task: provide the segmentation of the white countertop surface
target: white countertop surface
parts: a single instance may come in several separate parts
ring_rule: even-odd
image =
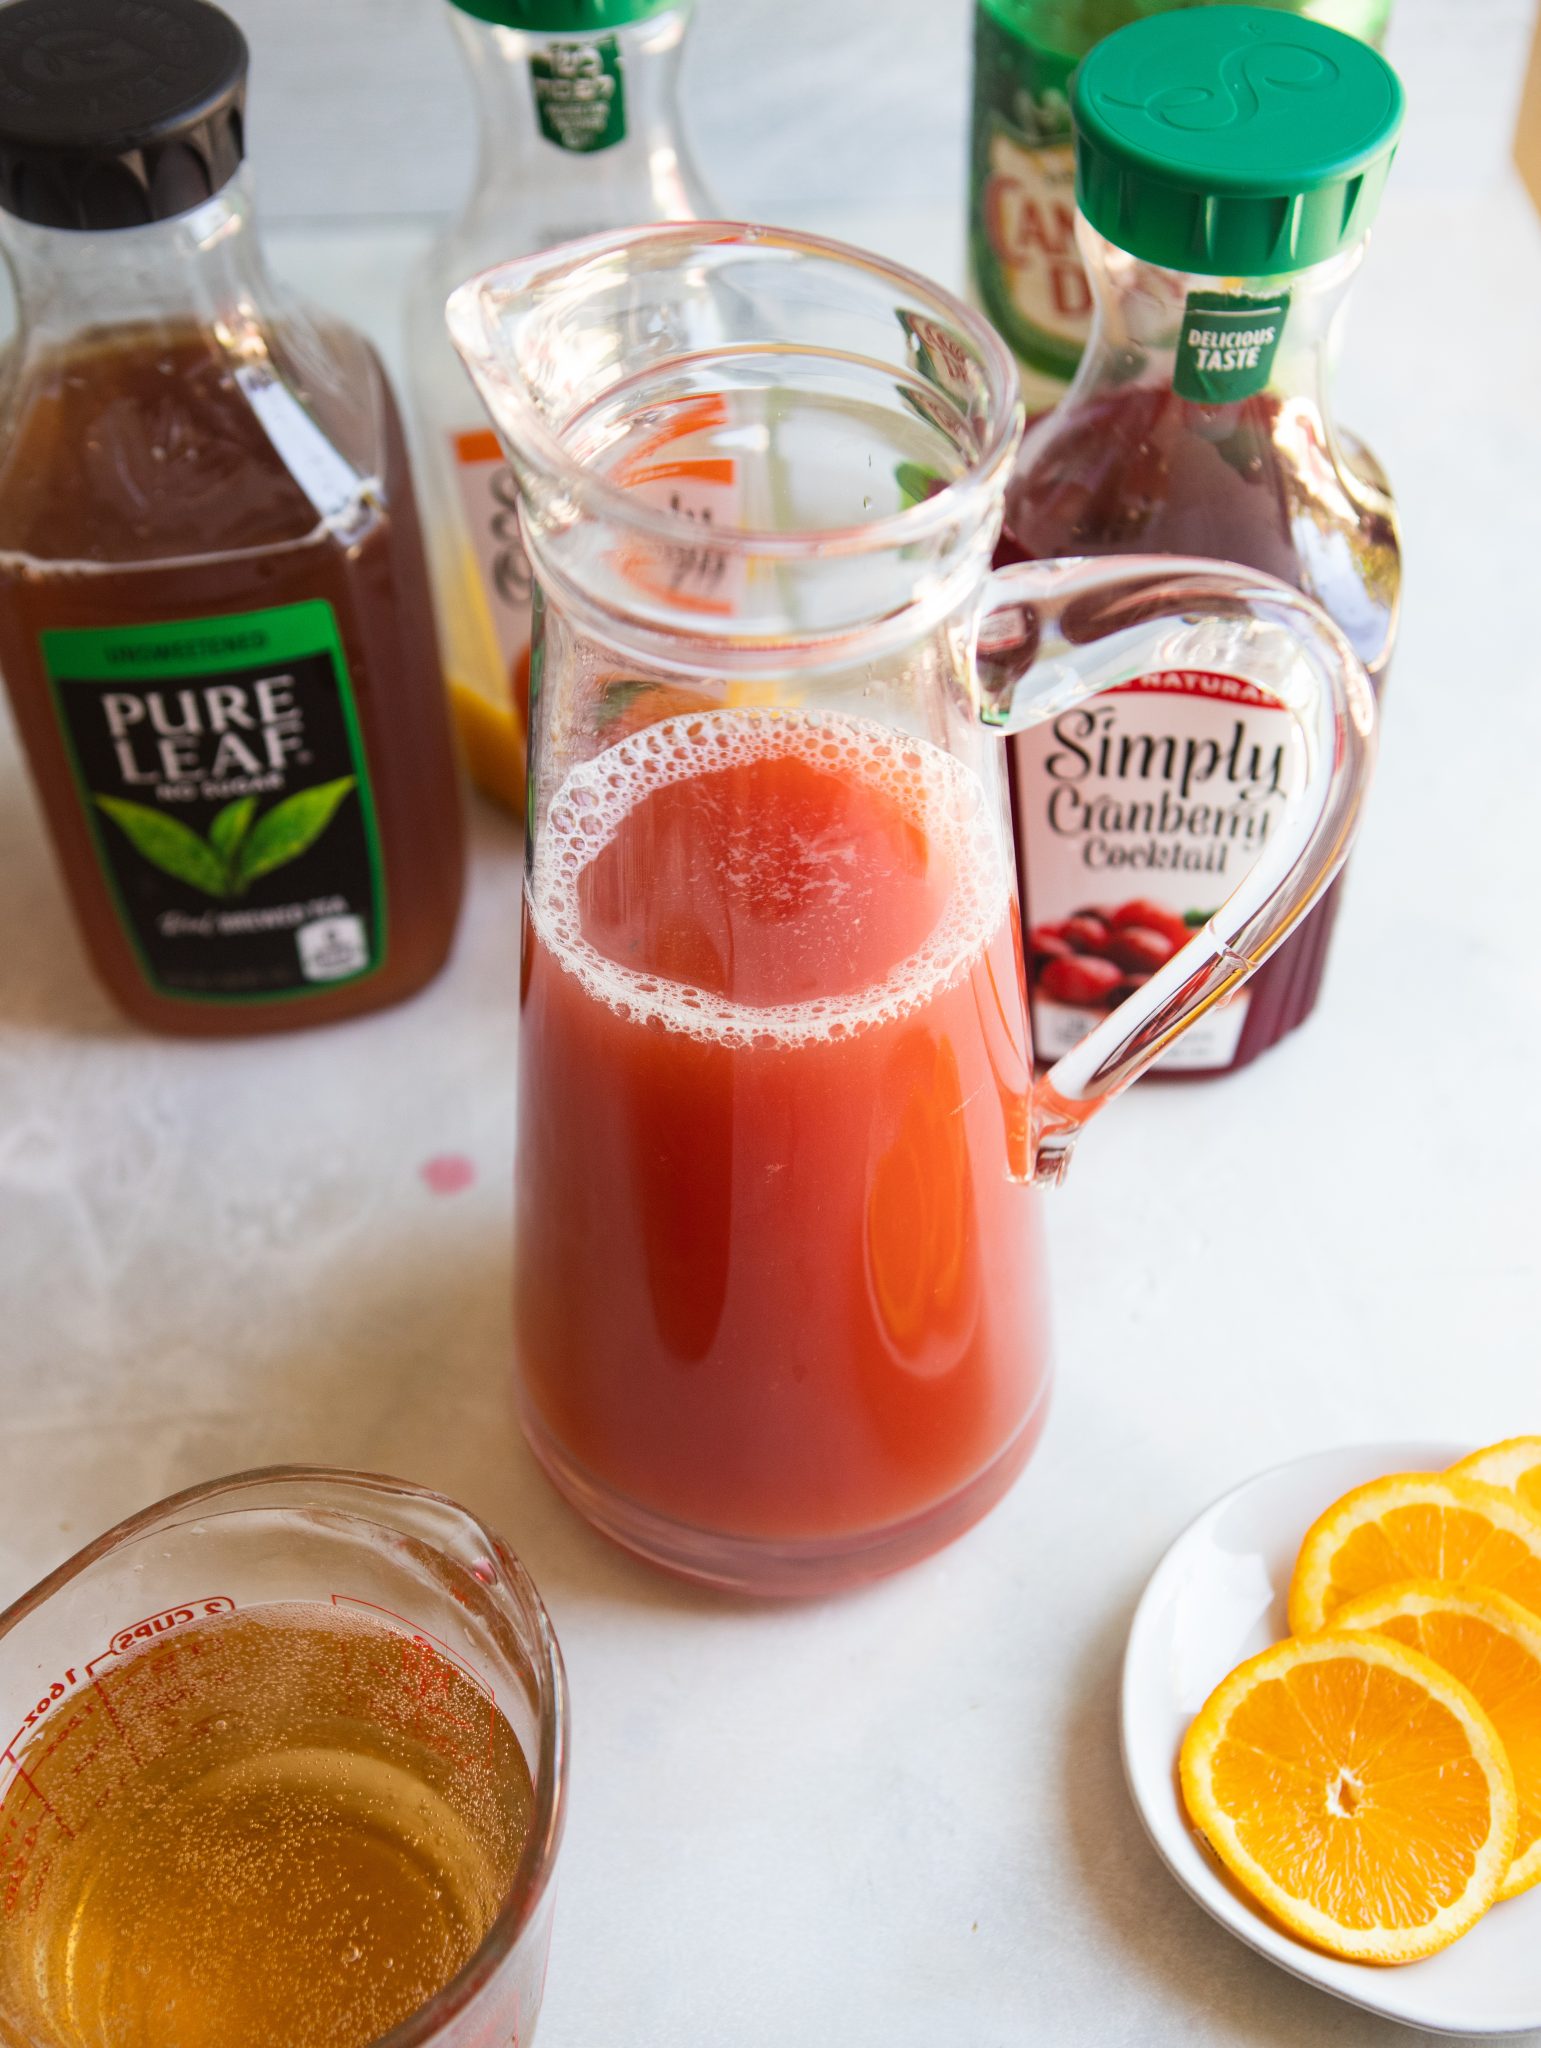
[[[123,1027],[87,975],[4,713],[0,735],[0,1604],[120,1515],[193,1480],[273,1460],[319,1460],[401,1473],[450,1492],[490,1519],[527,1559],[550,1604],[569,1664],[575,1709],[572,1798],[541,2048],[1122,2048],[1389,2044],[1409,2037],[1290,1980],[1212,1925],[1164,1874],[1129,1805],[1117,1756],[1115,1682],[1131,1606],[1166,1542],[1215,1495],[1260,1466],[1335,1442],[1391,1436],[1484,1440],[1541,1427],[1541,1276],[1536,1255],[1541,894],[1534,825],[1541,744],[1534,623],[1541,558],[1541,230],[1515,184],[1391,203],[1358,294],[1341,407],[1387,462],[1406,510],[1409,596],[1380,776],[1318,1017],[1258,1066],[1222,1084],[1143,1087],[1096,1126],[1051,1209],[1059,1390],[1045,1441],[1012,1498],[949,1553],[857,1597],[783,1610],[742,1607],[662,1580],[601,1543],[551,1493],[520,1443],[509,1400],[509,1276],[519,844],[509,821],[478,804],[468,911],[450,971],[415,1004],[336,1031],[226,1046],[158,1043]],[[388,339],[402,256],[420,229],[288,229],[273,242],[281,266]],[[961,224],[944,209],[918,215],[799,214],[955,277]],[[421,1169],[447,1152],[474,1162],[473,1186],[435,1195]]]

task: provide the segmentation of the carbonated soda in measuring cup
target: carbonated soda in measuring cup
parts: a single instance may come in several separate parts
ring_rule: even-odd
[[[674,1569],[761,1592],[821,1588],[889,1569],[938,1546],[982,1514],[1021,1469],[1043,1422],[1048,1373],[1038,1199],[1092,1113],[1243,980],[1319,896],[1345,852],[1370,770],[1372,703],[1364,673],[1331,623],[1300,594],[1247,570],[1166,559],[988,568],[1023,413],[1012,358],[986,323],[924,280],[852,249],[770,230],[720,225],[637,229],[485,272],[450,300],[450,324],[509,449],[540,597],[532,668],[533,750],[523,958],[516,1257],[518,1377],[527,1435],[559,1486],[610,1535]],[[1191,942],[1047,1073],[1031,1068],[1001,737],[1133,676],[1221,665],[1290,712],[1290,804],[1261,862]],[[672,469],[733,468],[734,492],[715,522],[683,518],[670,499]]]
[[[182,1493],[109,1532],[0,1616],[0,1709],[8,1738],[0,1771],[0,2034],[35,2048],[109,2048],[128,2040],[195,2048],[364,2048],[388,2036],[392,2048],[503,2048],[529,2040],[542,1989],[565,1772],[565,1690],[559,1655],[540,1598],[517,1560],[463,1510],[423,1490],[360,1475],[293,1469],[247,1474]]]

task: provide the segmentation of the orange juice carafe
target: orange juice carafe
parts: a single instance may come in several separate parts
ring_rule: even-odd
[[[495,268],[453,295],[449,325],[497,424],[518,485],[536,587],[516,1189],[516,1370],[525,1432],[555,1482],[601,1530],[662,1565],[716,1583],[772,1594],[829,1587],[894,1568],[946,1542],[996,1501],[1026,1461],[1045,1415],[1049,1358],[1038,1184],[1057,1180],[1086,1118],[1248,975],[1327,884],[1345,850],[1371,765],[1372,701],[1364,674],[1334,627],[1300,594],[1252,572],[1165,558],[988,569],[1022,414],[1013,361],[987,324],[922,278],[836,245],[766,229],[687,224],[638,229]],[[1282,828],[1237,895],[1057,1066],[1035,1072],[1028,1037],[1002,738],[1132,674],[1224,663],[1289,714],[1293,793]],[[716,519],[691,518],[674,497],[680,467],[720,491]]]
[[[518,812],[523,812],[531,583],[519,531],[517,490],[505,459],[445,334],[441,308],[450,289],[487,264],[604,229],[711,213],[681,128],[676,98],[678,65],[694,0],[448,0],[446,11],[467,65],[477,113],[478,155],[474,186],[459,215],[438,237],[412,285],[406,315],[415,445],[423,481],[445,672],[468,764],[477,784]]]

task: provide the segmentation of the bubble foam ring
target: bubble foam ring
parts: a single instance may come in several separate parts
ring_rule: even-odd
[[[1010,890],[990,801],[977,775],[945,751],[910,734],[831,711],[746,709],[681,715],[644,727],[567,774],[540,831],[530,884],[531,912],[538,936],[554,956],[590,993],[626,1018],[729,1047],[785,1047],[844,1039],[911,1014],[966,974],[1006,914]],[[950,861],[953,882],[945,908],[924,944],[877,981],[855,993],[754,1007],[678,981],[624,967],[595,948],[583,933],[579,895],[580,878],[636,806],[664,787],[706,774],[777,758],[796,758],[819,772],[861,781],[892,796],[920,828],[932,850]]]

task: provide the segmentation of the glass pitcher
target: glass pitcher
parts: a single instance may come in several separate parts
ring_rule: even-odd
[[[1037,1185],[1058,1181],[1084,1122],[1248,975],[1316,901],[1346,854],[1372,767],[1374,706],[1363,670],[1324,613],[1270,577],[1215,563],[1138,557],[989,567],[1023,414],[1012,357],[986,322],[923,278],[833,242],[752,227],[691,222],[597,237],[484,272],[450,297],[448,323],[510,454],[537,588],[521,992],[516,1268],[517,1378],[526,1434],[557,1485],[601,1531],[668,1569],[747,1592],[806,1593],[860,1580],[930,1553],[980,1517],[1015,1479],[1042,1428],[1049,1376]],[[1226,760],[1199,753],[1180,773],[1195,804],[1217,777],[1245,796],[1283,785],[1289,808],[1219,911],[1158,964],[1131,941],[1097,1029],[1045,1073],[1032,1071],[1001,738],[1044,719],[1068,719],[1094,753],[1099,692],[1175,670],[1213,676],[1269,713],[1266,760],[1241,716]]]

